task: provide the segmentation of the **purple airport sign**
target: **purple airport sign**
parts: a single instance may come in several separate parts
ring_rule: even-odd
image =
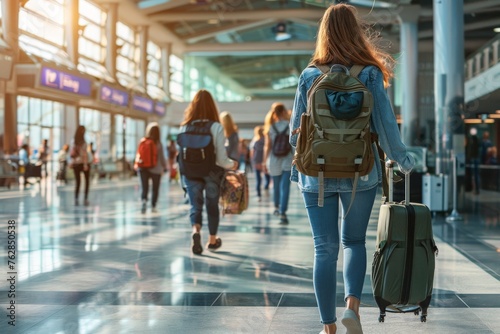
[[[155,104],[155,108],[154,109],[156,114],[160,116],[164,116],[166,111],[165,104],[157,101]]]
[[[129,99],[129,95],[127,92],[105,85],[101,85],[100,90],[99,99],[102,101],[120,106],[125,107],[129,106],[128,105]]]
[[[41,85],[47,87],[75,94],[87,96],[91,96],[91,87],[92,83],[91,80],[48,67],[41,67],[40,83]]]
[[[133,95],[132,100],[132,105],[135,110],[141,111],[149,113],[152,113],[154,109],[154,101],[148,98],[142,97],[137,95]]]

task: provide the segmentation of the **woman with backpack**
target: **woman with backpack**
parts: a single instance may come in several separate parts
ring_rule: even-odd
[[[280,224],[288,224],[288,219],[286,215],[289,200],[290,188],[290,181],[291,165],[293,156],[291,147],[288,141],[289,133],[289,124],[290,114],[283,103],[275,102],[266,116],[264,127],[265,143],[264,154],[264,172],[269,174],[272,178],[273,182],[273,191],[274,215],[280,216]]]
[[[79,205],[79,194],[81,183],[81,174],[83,173],[85,180],[84,201],[84,205],[89,205],[88,196],[89,192],[90,180],[90,166],[91,162],[87,153],[87,144],[85,140],[85,134],[86,130],[84,126],[80,125],[77,129],[75,133],[70,154],[70,165],[74,172],[76,182],[75,191],[75,205]]]
[[[221,247],[222,241],[217,235],[219,224],[220,214],[219,209],[220,185],[225,169],[236,170],[239,162],[229,158],[226,152],[224,130],[220,122],[219,114],[213,96],[206,90],[201,89],[197,92],[185,111],[184,118],[179,129],[178,142],[183,140],[187,142],[200,141],[196,139],[202,129],[192,136],[195,140],[191,140],[189,136],[193,127],[209,127],[213,149],[211,153],[203,151],[203,158],[215,158],[210,160],[215,162],[206,176],[199,177],[193,176],[200,173],[190,174],[188,170],[182,170],[188,166],[195,168],[207,167],[205,163],[203,167],[198,163],[189,164],[187,160],[184,164],[184,151],[181,144],[179,152],[180,157],[179,164],[183,184],[189,197],[190,209],[190,221],[192,228],[192,252],[199,256],[203,251],[200,232],[202,225],[203,207],[206,206],[209,236],[206,248],[212,252]],[[189,158],[190,149],[186,148],[186,158]],[[212,153],[216,157],[207,157]]]
[[[160,131],[158,123],[152,122],[147,125],[146,134],[140,141],[134,164],[134,168],[139,174],[141,182],[141,199],[142,203],[141,208],[141,213],[145,214],[147,207],[149,188],[149,180],[152,179],[152,195],[151,204],[153,213],[157,212],[157,203],[162,173],[167,170],[167,165],[163,151],[163,146],[160,140]]]
[[[379,184],[382,180],[382,169],[376,149],[372,143],[374,164],[368,174],[359,178],[354,199],[352,199],[354,178],[324,178],[320,184],[320,178],[299,173],[294,164],[291,180],[297,182],[302,194],[312,231],[315,250],[313,274],[313,283],[323,329],[322,333],[336,333],[336,310],[337,264],[340,240],[344,249],[343,272],[346,307],[341,321],[349,334],[363,333],[359,314],[360,301],[366,273],[367,260],[365,243],[367,227]],[[298,150],[297,133],[301,132],[301,118],[308,109],[308,93],[315,80],[323,73],[317,66],[339,64],[350,69],[354,64],[363,66],[358,78],[373,96],[373,106],[369,123],[370,131],[378,134],[379,141],[388,158],[397,162],[402,172],[409,173],[414,165],[414,160],[408,153],[401,140],[398,127],[386,89],[393,74],[391,65],[395,62],[391,56],[377,48],[357,16],[355,7],[343,3],[329,6],[320,22],[315,51],[309,65],[300,75],[290,122],[291,133],[290,142]],[[338,220],[339,200],[346,212],[352,201],[352,208],[341,222],[341,237],[339,238]],[[325,131],[345,133],[345,129],[322,129],[316,129],[321,133]],[[319,203],[320,193],[324,195],[324,203]],[[318,156],[318,164],[326,163]],[[330,107],[329,113],[334,113]]]

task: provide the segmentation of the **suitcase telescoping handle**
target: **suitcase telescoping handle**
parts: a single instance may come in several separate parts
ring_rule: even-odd
[[[388,170],[388,193],[389,191],[388,198],[389,202],[393,202],[394,180],[393,171],[394,165],[394,161],[390,160],[386,162],[386,167]],[[404,174],[405,190],[405,199],[404,203],[405,205],[409,205],[410,201],[410,179],[409,174]]]

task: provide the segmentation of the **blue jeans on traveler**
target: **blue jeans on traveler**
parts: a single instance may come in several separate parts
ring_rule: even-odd
[[[264,188],[266,191],[269,187],[270,181],[270,175],[260,170],[255,169],[256,182],[256,186],[257,196],[260,197],[261,197],[261,192],[262,178],[262,174],[264,174],[265,182]]]
[[[217,235],[220,217],[219,210],[220,182],[210,177],[192,179],[183,177],[185,187],[189,198],[189,202],[191,206],[189,215],[191,224],[192,226],[196,224],[202,225],[202,216],[204,203],[206,204],[208,227],[210,235]]]
[[[273,180],[274,204],[275,208],[279,208],[280,214],[285,214],[287,210],[288,206],[290,190],[290,179],[291,171],[283,171],[281,175],[276,176],[272,176]]]
[[[322,324],[331,324],[336,322],[336,304],[337,264],[339,249],[339,230],[338,226],[339,208],[339,195],[344,211],[349,206],[351,199],[351,193],[347,192],[338,193],[328,192],[324,194],[324,207],[318,207],[318,193],[302,192],[303,197],[311,226],[315,251],[313,275],[314,288]],[[343,274],[345,297],[353,296],[360,300],[366,273],[367,260],[365,243],[367,227],[377,191],[376,187],[368,190],[356,192],[355,199],[347,216],[341,225],[341,238],[344,251],[343,268]]]

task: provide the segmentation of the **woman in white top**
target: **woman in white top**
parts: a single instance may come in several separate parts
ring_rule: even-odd
[[[206,246],[208,250],[212,251],[218,249],[222,243],[221,239],[217,237],[220,215],[219,211],[220,183],[223,174],[215,170],[209,176],[203,177],[186,177],[186,175],[182,175],[183,183],[186,189],[191,207],[190,210],[190,222],[193,229],[193,233],[192,237],[193,241],[192,249],[193,253],[198,255],[202,253],[201,238],[200,232],[202,225],[203,206],[206,205],[209,234],[209,240]],[[227,156],[225,144],[226,139],[224,133],[220,120],[218,111],[212,96],[208,91],[202,89],[197,92],[192,101],[185,111],[184,119],[181,123],[180,133],[185,132],[187,125],[197,121],[205,121],[212,122],[210,129],[215,150],[215,156],[216,168],[229,169],[235,170],[238,166],[238,162],[231,159]]]

